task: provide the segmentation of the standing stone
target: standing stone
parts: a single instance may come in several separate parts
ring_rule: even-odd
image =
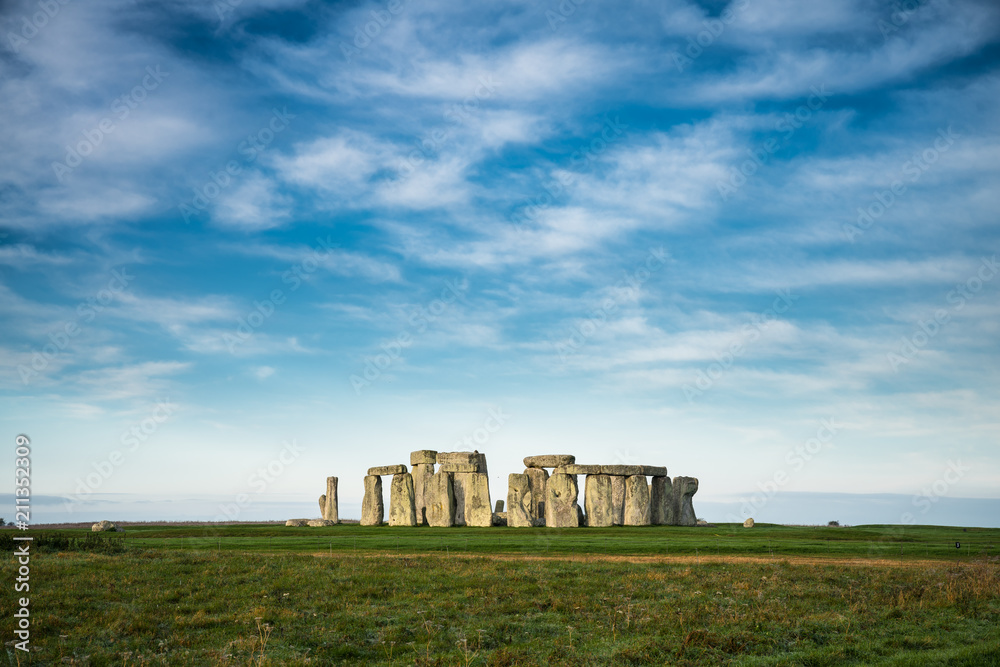
[[[579,527],[578,502],[577,504],[578,488],[576,476],[564,474],[554,474],[547,480],[546,487],[545,514],[545,526],[550,527]]]
[[[577,526],[582,527],[587,525],[586,520],[586,516],[584,511],[584,507],[578,503],[576,507],[577,511]]]
[[[424,525],[427,523],[426,514],[427,501],[425,488],[434,474],[434,464],[418,463],[412,465],[412,471],[417,525]],[[414,455],[411,454],[411,461]]]
[[[455,526],[466,526],[465,511],[465,501],[468,476],[472,473],[448,473],[452,476],[453,498],[453,520]],[[441,464],[442,468],[441,472],[447,472],[443,469],[447,464]]]
[[[612,513],[612,486],[611,477],[604,475],[587,475],[585,479],[585,502],[587,525],[591,527],[607,527],[613,525]]]
[[[641,526],[650,525],[650,496],[649,487],[644,476],[634,475],[625,479],[625,500],[624,525]]]
[[[450,527],[454,525],[454,502],[452,476],[448,473],[439,472],[431,477],[425,488],[425,497],[427,513],[427,520],[430,526],[439,527]]]
[[[324,519],[339,523],[338,479],[337,477],[327,477],[327,493],[320,496],[319,501],[321,516]]]
[[[505,511],[504,504],[504,500],[498,499],[495,503],[494,513],[501,513]]]
[[[512,527],[530,527],[536,524],[532,513],[533,509],[531,482],[529,476],[525,474],[511,473],[508,479],[507,512],[507,526]]]
[[[389,526],[417,526],[416,518],[413,479],[411,473],[401,473],[393,475],[390,492]]]
[[[489,491],[488,476],[482,473],[468,473],[465,482],[464,514],[465,526],[490,527],[492,523],[492,510]]]
[[[612,525],[624,525],[625,491],[625,477],[617,476],[611,476],[612,494]]]
[[[382,493],[382,484],[381,477],[374,475],[369,475],[364,478],[364,493],[362,505],[362,514],[360,524],[367,526],[376,526],[381,525],[384,515],[384,507]]]
[[[650,516],[652,525],[670,525],[673,519],[672,496],[672,490],[670,478],[662,476],[653,476],[650,489]]]
[[[692,497],[698,490],[699,483],[697,478],[680,476],[672,478],[672,502],[674,514],[673,519],[673,525],[692,526],[697,525],[697,518],[693,509]]]
[[[536,525],[540,526],[545,524],[545,504],[547,480],[549,479],[549,475],[547,471],[541,468],[527,468],[524,473],[529,479],[532,502],[531,516]]]

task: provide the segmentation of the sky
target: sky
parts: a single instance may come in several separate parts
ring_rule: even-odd
[[[340,477],[341,517],[357,518],[367,467],[408,462],[413,449],[486,451],[493,499],[501,499],[525,455],[574,453],[578,462],[654,464],[701,481],[694,509],[713,521],[902,523],[1000,526],[1000,289],[997,214],[1000,209],[1000,6],[988,0],[800,3],[788,0],[460,3],[410,0],[332,3],[292,0],[6,1],[0,13],[0,421],[11,450],[18,433],[31,438],[34,521],[318,516],[326,475]],[[0,465],[13,475],[13,452]]]

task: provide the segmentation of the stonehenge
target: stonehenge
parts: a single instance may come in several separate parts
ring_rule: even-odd
[[[698,490],[698,478],[682,476],[669,478],[665,466],[622,464],[576,464],[576,456],[565,454],[525,456],[523,473],[509,473],[506,498],[491,502],[486,454],[478,452],[438,452],[431,449],[410,452],[410,470],[403,464],[377,466],[368,469],[364,481],[361,526],[382,525],[385,518],[382,476],[391,476],[388,525],[448,527],[457,526],[530,528],[535,527],[595,527],[669,525],[691,526],[698,525],[691,498]],[[338,477],[327,477],[327,493],[319,497],[321,520],[288,520],[287,526],[339,524]],[[583,498],[577,479],[582,475],[584,479]]]

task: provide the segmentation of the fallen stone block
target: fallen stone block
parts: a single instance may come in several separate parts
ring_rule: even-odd
[[[285,524],[286,527],[303,527],[308,526],[308,519],[288,519]]]
[[[492,526],[499,527],[506,527],[508,524],[508,514],[505,512],[494,512],[492,518]]]
[[[314,519],[308,521],[307,524],[310,527],[318,527],[333,526],[337,523],[326,519]]]

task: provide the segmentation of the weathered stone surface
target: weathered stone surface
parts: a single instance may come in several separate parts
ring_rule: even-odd
[[[401,473],[393,476],[390,491],[389,526],[416,526],[415,495],[412,475],[408,473]]]
[[[601,470],[600,474],[621,476],[626,477],[639,475],[643,475],[643,466],[635,465],[602,465],[599,466]]]
[[[575,456],[571,455],[540,455],[526,457],[522,460],[526,468],[556,468],[562,466],[575,464]]]
[[[668,472],[666,466],[648,466],[644,465],[640,467],[641,471],[639,474],[652,477],[659,476],[667,476]]]
[[[381,477],[377,475],[369,475],[364,478],[364,493],[362,505],[362,513],[360,524],[366,526],[373,526],[381,525],[384,517],[384,507],[382,493],[382,484]]]
[[[641,526],[650,524],[650,491],[644,476],[636,475],[625,478],[625,500],[624,525],[631,526]]]
[[[612,488],[611,477],[604,475],[588,475],[585,480],[585,502],[587,525],[591,527],[607,527],[613,525],[612,510]]]
[[[424,525],[427,523],[426,512],[427,502],[425,488],[434,474],[434,464],[417,463],[412,466],[412,473],[414,489],[414,494],[417,525]]]
[[[545,515],[545,526],[550,527],[579,527],[579,521],[577,497],[578,493],[577,476],[557,473],[552,475],[547,481],[546,486]]]
[[[528,468],[523,473],[529,477],[532,506],[531,515],[535,525],[539,526],[544,525],[545,519],[545,504],[547,480],[549,479],[549,475],[547,471],[541,468]]]
[[[303,527],[308,525],[308,519],[290,519],[286,521],[285,527]]]
[[[612,494],[612,519],[613,525],[624,525],[625,491],[625,477],[617,476],[611,476]]]
[[[107,520],[103,520],[99,522],[92,525],[92,532],[117,532],[118,530],[116,526],[113,522]]]
[[[743,527],[746,528],[753,528],[755,524],[754,520],[751,516],[751,518],[747,518],[743,523]]]
[[[438,467],[440,471],[452,473],[477,473],[482,472],[482,468],[479,462],[473,463],[450,463],[442,464]]]
[[[508,516],[506,512],[494,512],[492,516],[492,526],[501,527],[506,527],[508,524]]]
[[[446,473],[451,475],[453,491],[453,520],[455,526],[465,526],[465,502],[467,482],[469,473]]]
[[[486,457],[486,453],[480,453],[476,452],[478,455],[479,472],[483,474],[488,476],[488,469]]]
[[[368,469],[368,475],[372,476],[393,475],[407,472],[407,466],[402,464],[397,465],[393,465],[373,467]]]
[[[500,513],[504,512],[504,500],[500,499],[495,501],[494,508],[494,513]]]
[[[487,475],[480,473],[468,473],[465,481],[464,514],[465,526],[488,527],[492,525],[492,509]]]
[[[531,481],[527,474],[511,473],[508,478],[507,513],[507,525],[511,527],[530,527],[536,524],[533,512]]]
[[[451,474],[439,472],[432,476],[425,487],[426,512],[428,524],[435,527],[450,527],[454,525],[454,501],[452,479]]]
[[[585,475],[596,474],[602,474],[602,466],[598,465],[589,465],[570,464],[556,467],[553,474]]]
[[[436,456],[436,463],[440,465],[443,464],[459,463],[472,464],[477,464],[481,461],[479,452],[438,452]]]
[[[319,527],[332,526],[336,525],[336,522],[330,520],[324,519],[314,519],[308,521],[307,524],[310,527]]]
[[[650,490],[650,519],[652,525],[670,525],[673,520],[672,493],[671,481],[669,477],[661,476],[654,476],[651,481]]]
[[[434,465],[436,462],[437,452],[432,450],[418,450],[410,453],[410,464],[413,466],[424,464]]]
[[[339,524],[338,477],[327,477],[326,494],[320,496],[319,502],[322,518],[332,521]]]
[[[672,485],[673,525],[693,526],[697,524],[697,518],[693,508],[692,497],[698,490],[699,483],[698,478],[679,476],[673,478]]]

